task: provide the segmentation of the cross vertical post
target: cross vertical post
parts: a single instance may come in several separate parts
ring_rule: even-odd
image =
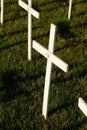
[[[56,26],[53,24],[51,24],[50,34],[49,45],[48,50],[37,42],[33,40],[33,48],[36,50],[46,58],[47,58],[46,74],[45,79],[44,91],[43,100],[42,115],[43,116],[45,120],[47,117],[47,111],[48,103],[49,91],[51,79],[52,64],[53,63],[58,67],[65,72],[69,71],[68,70],[68,64],[63,61],[59,58],[53,54],[54,50],[55,35],[56,31]]]
[[[32,58],[32,14],[35,18],[39,19],[39,12],[38,12],[32,8],[32,0],[28,0],[28,5],[21,0],[19,0],[19,5],[23,8],[28,12],[28,60],[31,60]]]
[[[31,60],[32,55],[31,57],[32,53],[31,55],[32,51],[31,53],[32,44],[31,46],[32,42],[32,18],[31,13],[28,13],[28,31],[29,29],[28,34],[28,59]],[[28,0],[28,4],[32,9],[32,0]]]
[[[48,102],[49,92],[50,84],[51,80],[50,82],[51,78],[52,64],[52,63],[48,58],[46,69],[45,83],[44,89],[43,102],[42,115],[44,115],[45,120],[47,116],[47,114]],[[52,23],[50,31],[50,33],[49,47],[48,50],[52,53],[54,53],[54,45],[55,39],[56,29],[56,25],[55,27]]]
[[[70,20],[72,7],[72,0],[69,0],[69,7],[68,16],[68,20]]]
[[[3,19],[4,7],[4,0],[1,0],[1,17],[0,15],[1,19],[0,17],[1,21],[1,24],[3,24]]]

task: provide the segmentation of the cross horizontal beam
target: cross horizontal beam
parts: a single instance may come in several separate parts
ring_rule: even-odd
[[[68,68],[68,64],[63,61],[59,58],[53,54],[48,50],[37,42],[33,40],[33,45],[32,45],[35,50],[36,50],[46,58],[48,59],[58,67],[65,72],[67,72],[69,67]]]
[[[32,15],[38,19],[39,19],[40,15],[39,16],[39,12],[38,12],[25,3],[21,0],[19,0],[19,5],[27,11],[31,13]]]
[[[87,105],[84,100],[80,97],[78,101],[78,106],[84,114],[87,118]]]

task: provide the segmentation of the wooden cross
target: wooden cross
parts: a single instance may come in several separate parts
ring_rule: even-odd
[[[1,14],[0,19],[2,25],[3,23],[3,18],[4,6],[4,0],[1,0],[1,12],[0,16]]]
[[[78,106],[84,114],[87,118],[87,105],[84,100],[80,97],[78,101]]]
[[[33,48],[36,50],[46,58],[47,58],[47,60],[46,72],[45,81],[44,92],[43,99],[43,103],[42,114],[46,120],[47,117],[47,111],[48,103],[49,91],[51,79],[52,64],[53,62],[54,64],[65,72],[69,71],[68,70],[68,64],[67,64],[59,58],[53,54],[54,50],[55,35],[56,31],[56,26],[53,24],[51,24],[50,34],[49,45],[48,50],[41,45],[35,41],[33,41]]]
[[[68,16],[68,20],[70,20],[71,14],[72,4],[72,0],[69,0],[69,7]]]
[[[31,60],[31,55],[32,41],[32,14],[35,18],[39,19],[39,13],[35,10],[32,8],[32,0],[28,0],[28,5],[21,0],[19,0],[19,5],[27,11],[28,11],[28,60]]]

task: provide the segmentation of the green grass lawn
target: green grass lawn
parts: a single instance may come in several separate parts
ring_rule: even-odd
[[[83,114],[78,107],[78,98],[81,96],[87,102],[87,0],[76,0],[78,1],[73,0],[73,5],[71,19],[72,20],[68,21],[68,0],[32,0],[33,8],[40,12],[40,20],[33,18],[33,34],[32,38],[47,48],[48,48],[49,37],[50,27],[51,23],[57,25],[57,30],[55,46],[55,52],[54,50],[55,55],[59,57],[67,63],[69,64],[69,70],[67,74],[63,72],[54,65],[53,66],[51,83],[50,90],[48,110],[48,117],[46,121],[41,120],[42,106],[44,85],[45,79],[46,59],[33,49],[32,50],[32,61],[28,61],[27,53],[27,23],[28,25],[27,18],[27,12],[20,7],[17,0],[5,0],[4,21],[4,26],[0,25],[0,130],[87,130],[87,122],[86,118]]]

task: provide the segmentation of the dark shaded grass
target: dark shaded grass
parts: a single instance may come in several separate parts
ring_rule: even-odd
[[[22,8],[18,6],[18,1],[16,0],[15,1],[7,0],[5,3],[5,7],[4,26],[0,25],[0,129],[3,130],[53,130],[53,129],[58,130],[87,130],[87,125],[86,118],[83,114],[78,107],[78,100],[79,96],[83,97],[86,102],[87,100],[87,44],[86,46],[87,38],[87,29],[86,23],[87,19],[87,15],[86,11],[87,9],[85,0],[73,1],[72,15],[70,21],[67,20],[68,8],[68,1],[63,0],[63,1],[50,0],[48,1],[40,0],[42,1],[33,1],[33,6],[36,10],[40,11],[40,20],[33,18],[33,35],[32,39],[35,39],[48,49],[49,36],[50,24],[53,23],[57,25],[57,30],[55,46],[55,54],[61,58],[69,64],[69,72],[66,74],[53,65],[52,78],[51,82],[49,99],[48,112],[48,116],[47,121],[41,120],[41,114],[44,83],[45,78],[46,60],[45,58],[32,49],[32,61],[27,61],[27,12],[22,9]]]

